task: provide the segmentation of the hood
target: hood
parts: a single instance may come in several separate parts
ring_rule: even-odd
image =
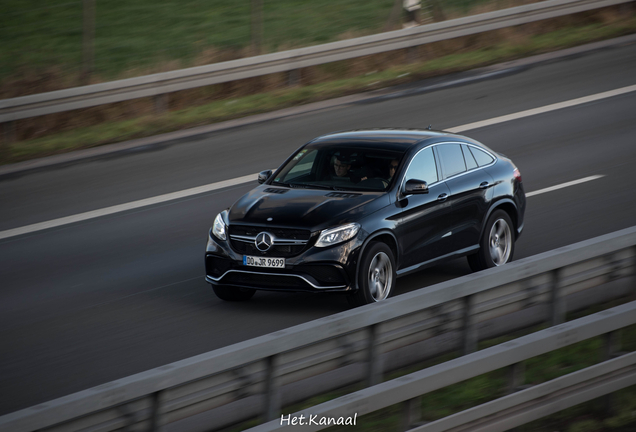
[[[230,224],[239,224],[268,225],[279,227],[292,227],[306,229],[314,231],[356,221],[384,207],[389,204],[388,194],[384,192],[346,192],[311,189],[291,189],[263,185],[254,189],[240,199],[231,207],[228,217]]]

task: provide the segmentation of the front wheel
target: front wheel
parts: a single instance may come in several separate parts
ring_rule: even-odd
[[[473,271],[478,271],[493,267],[499,266],[511,261],[513,258],[515,243],[513,225],[509,216],[504,210],[496,210],[489,218],[482,236],[480,243],[480,248],[478,252],[467,257],[469,265]]]
[[[222,285],[212,285],[213,289],[216,295],[221,299],[227,301],[245,301],[250,299],[255,293],[254,289],[243,288],[233,287]]]
[[[393,294],[394,289],[397,276],[395,270],[395,259],[392,251],[386,244],[377,242],[369,244],[364,252],[361,261],[358,276],[358,290],[354,293],[349,295],[349,300],[352,306],[358,306],[373,303],[384,300]]]

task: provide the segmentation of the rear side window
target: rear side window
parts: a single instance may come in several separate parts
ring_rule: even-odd
[[[474,147],[470,147],[470,150],[474,156],[476,161],[480,167],[492,163],[494,160],[490,155],[485,152]]]
[[[475,160],[467,145],[462,145],[462,149],[464,156],[467,168],[469,170],[479,167]]]
[[[406,181],[413,179],[422,180],[430,184],[437,182],[438,178],[436,166],[432,148],[430,147],[419,152],[412,160],[405,177]]]
[[[462,172],[466,171],[466,166],[460,144],[444,144],[437,146],[437,148],[441,161],[443,174],[445,178],[455,175]]]

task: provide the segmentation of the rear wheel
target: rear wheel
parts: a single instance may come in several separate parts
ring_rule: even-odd
[[[384,243],[376,242],[368,245],[362,256],[358,276],[358,290],[354,293],[349,295],[349,301],[352,306],[358,306],[385,300],[393,294],[396,280],[395,261],[392,250]]]
[[[213,289],[216,295],[221,299],[227,301],[245,301],[250,299],[255,293],[255,289],[232,287],[224,285],[212,285]]]
[[[473,271],[478,271],[493,267],[499,266],[511,261],[513,258],[515,243],[513,225],[509,216],[504,210],[496,210],[489,218],[482,236],[480,243],[480,248],[478,252],[467,257],[469,265]]]

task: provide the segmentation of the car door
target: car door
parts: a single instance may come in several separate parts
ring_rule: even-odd
[[[485,170],[481,169],[472,152],[469,145],[457,143],[449,143],[436,146],[436,150],[440,160],[443,178],[450,190],[450,200],[452,207],[452,214],[450,232],[454,250],[459,251],[476,246],[479,242],[482,224],[493,196],[493,179]]]
[[[396,229],[400,250],[400,258],[399,269],[407,271],[418,267],[418,265],[449,253],[451,246],[448,234],[450,225],[451,207],[449,200],[450,191],[444,182],[441,182],[436,160],[432,147],[428,147],[419,151],[412,159],[400,184],[401,191],[404,191],[404,184],[411,179],[427,181],[429,193],[404,196],[401,192],[398,203],[402,209],[399,223]]]

